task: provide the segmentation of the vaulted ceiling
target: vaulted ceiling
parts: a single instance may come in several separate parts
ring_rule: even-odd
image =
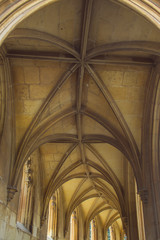
[[[17,183],[24,163],[31,154],[38,149],[40,156],[39,162],[42,176],[42,196],[44,204],[43,214],[46,214],[49,200],[55,190],[62,187],[64,194],[66,209],[66,215],[68,219],[75,207],[81,206],[87,225],[93,217],[98,216],[104,226],[116,220],[121,228],[123,224],[118,219],[126,215],[126,207],[124,190],[125,186],[126,174],[125,167],[128,161],[133,169],[137,181],[141,182],[141,154],[143,115],[147,85],[154,65],[159,55],[158,50],[160,46],[160,31],[141,16],[115,1],[101,0],[76,1],[72,0],[58,0],[36,12],[21,23],[12,31],[5,41],[3,47],[9,60],[13,84],[14,96],[16,151],[16,163],[13,175],[13,182]]]

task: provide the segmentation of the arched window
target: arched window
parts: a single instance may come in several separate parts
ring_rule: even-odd
[[[107,233],[107,240],[111,240],[111,235],[110,228],[108,228]]]
[[[33,208],[33,186],[32,179],[31,158],[29,158],[26,162],[23,168],[23,173],[21,185],[21,189],[19,201],[18,215],[17,220],[17,227],[27,232],[31,232],[32,230],[32,226]]]
[[[112,231],[111,226],[110,226],[107,231],[107,240],[112,240]]]
[[[48,221],[48,225],[47,238],[48,240],[52,239],[56,239],[57,233],[57,212],[58,210],[57,205],[57,201],[58,195],[57,197],[57,192],[55,192],[51,198],[50,202],[49,203],[49,210]]]
[[[74,210],[71,216],[70,221],[70,240],[77,240],[78,228],[77,212],[77,210]]]
[[[89,240],[91,240],[91,231],[92,225],[91,227],[91,223],[90,221],[89,228]]]
[[[96,224],[96,220],[94,219],[92,219],[90,223],[89,230],[89,239],[92,240],[96,240],[97,238]]]
[[[124,236],[124,240],[127,240],[127,237],[125,233]]]
[[[110,226],[107,231],[107,240],[115,240],[116,239],[115,234],[115,230],[113,226]]]

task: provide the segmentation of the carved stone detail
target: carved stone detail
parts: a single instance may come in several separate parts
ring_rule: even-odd
[[[41,219],[41,223],[40,227],[42,227],[45,222],[47,218],[47,216],[43,216]]]
[[[143,203],[143,204],[147,204],[148,202],[148,190],[144,188],[142,189],[140,189],[138,193],[139,194],[141,199]]]
[[[10,186],[8,186],[7,189],[8,192],[7,197],[7,202],[10,202],[13,198],[15,194],[17,191],[16,187]]]
[[[32,183],[32,175],[31,162],[31,158],[28,158],[27,162],[26,160],[26,167],[25,171],[26,175],[27,176],[25,181],[26,181],[28,187],[30,187]]]
[[[128,217],[122,217],[122,220],[124,225],[124,229],[126,229],[128,226]]]

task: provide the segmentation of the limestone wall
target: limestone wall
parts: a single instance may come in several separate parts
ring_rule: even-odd
[[[17,227],[17,216],[15,212],[10,209],[2,203],[0,203],[0,240],[32,240],[39,239],[35,236],[30,235],[32,234],[26,233],[26,232],[22,230]]]
[[[20,223],[17,222],[17,218],[19,203],[21,181],[19,181],[19,183],[17,187],[17,192],[12,200],[7,203],[7,181],[5,175],[7,175],[7,170],[2,172],[0,172],[1,173],[0,178],[0,240],[34,240],[39,239],[40,235],[40,199],[41,185],[39,184],[40,178],[38,172],[38,164],[37,162],[39,158],[38,151],[35,151],[33,155],[32,156],[33,162],[32,166],[33,176],[33,186],[34,192],[33,203],[34,201],[33,207],[32,214],[33,212],[32,224],[32,228],[31,233]],[[1,168],[2,170],[2,165]]]

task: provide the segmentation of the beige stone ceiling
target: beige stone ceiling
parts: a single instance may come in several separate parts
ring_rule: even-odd
[[[158,49],[160,45],[160,32],[142,17],[125,7],[108,0],[81,1],[67,0],[58,0],[36,12],[25,20],[9,35],[4,44],[10,63],[13,79],[16,140],[16,163],[19,168],[19,172],[15,177],[15,182],[17,182],[24,162],[37,148],[41,156],[39,162],[41,166],[42,184],[42,200],[45,204],[41,214],[46,214],[48,201],[55,190],[61,187],[64,194],[66,213],[68,220],[75,207],[79,206],[83,211],[86,224],[97,215],[104,226],[116,220],[121,229],[123,223],[118,219],[126,214],[125,206],[124,187],[126,176],[124,166],[129,160],[138,177],[140,172],[139,168],[141,151],[141,133],[143,122],[143,113],[146,91],[146,87],[156,55],[154,49]]]

